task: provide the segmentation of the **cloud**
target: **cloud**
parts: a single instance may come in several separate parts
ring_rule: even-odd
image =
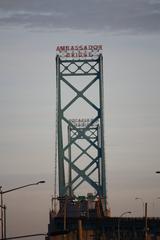
[[[23,25],[32,28],[62,29],[67,28],[78,30],[80,29],[85,30],[102,30],[119,31],[153,32],[160,32],[160,0],[80,0],[42,0],[1,0],[0,5],[0,26],[12,26]]]

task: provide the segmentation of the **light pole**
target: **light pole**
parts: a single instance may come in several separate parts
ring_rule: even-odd
[[[124,212],[119,216],[118,221],[118,240],[120,240],[120,218],[125,215],[127,214],[131,214],[133,212],[127,211],[125,212]]]
[[[145,221],[145,240],[147,240],[147,238],[148,232],[147,234],[148,228],[147,224],[148,212],[148,205],[146,201],[145,203],[145,219],[144,217]]]
[[[2,206],[0,204],[0,208],[3,209],[4,209],[4,215],[3,219],[0,219],[2,221],[4,221],[4,239],[6,239],[6,205]]]
[[[31,186],[34,186],[42,183],[46,183],[44,182],[46,181],[42,180],[34,183],[24,185],[14,188],[8,190],[2,191],[2,186],[0,186],[0,197],[1,213],[1,239],[3,240],[5,236],[6,239],[6,218],[5,213],[6,214],[5,212],[6,208],[4,204],[3,206],[3,194],[4,194],[17,190]],[[3,214],[3,209],[4,211],[4,217]],[[4,218],[5,216],[5,219],[2,218]],[[5,230],[4,228],[5,226]]]
[[[142,217],[144,217],[144,202],[142,198],[136,197],[135,200],[140,200],[142,203]]]

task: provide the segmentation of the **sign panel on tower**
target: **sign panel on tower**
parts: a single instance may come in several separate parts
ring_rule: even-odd
[[[63,46],[57,46],[56,51],[59,56],[63,59],[83,59],[87,58],[92,59],[92,58],[94,59],[98,57],[102,51],[102,45],[71,45],[73,46],[66,45],[68,46],[61,45]]]

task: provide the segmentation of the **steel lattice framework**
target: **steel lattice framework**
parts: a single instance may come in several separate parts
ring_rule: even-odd
[[[104,135],[103,86],[103,58],[101,54],[96,59],[66,60],[68,59],[63,60],[58,54],[56,58],[57,84],[57,153],[59,186],[59,197],[70,196],[78,197],[78,189],[84,185],[83,189],[90,187],[94,193],[94,197],[99,197],[104,199],[105,207],[106,209],[106,183],[105,162],[104,139]],[[93,92],[91,99],[87,91],[95,84],[98,95],[97,104],[93,100],[95,92]],[[73,94],[69,100],[65,100],[69,94],[62,85],[71,90]],[[74,80],[78,77],[78,83],[82,84],[80,89],[74,84]],[[83,114],[83,107],[87,103],[87,111],[85,112],[85,116],[75,117]],[[80,104],[76,105],[76,104],[80,99]],[[86,77],[88,81],[84,81]],[[88,109],[91,108],[91,113]],[[79,115],[76,114],[77,111]]]

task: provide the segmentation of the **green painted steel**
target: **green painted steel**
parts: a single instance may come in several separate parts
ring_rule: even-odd
[[[106,183],[105,154],[104,131],[104,99],[103,92],[104,88],[103,83],[103,58],[101,54],[96,58],[98,59],[63,60],[57,55],[56,59],[57,83],[57,136],[58,166],[59,192],[59,197],[69,196],[78,198],[81,193],[81,189],[93,194],[94,198],[99,197],[104,200],[105,209],[107,208]],[[93,88],[93,92],[89,89]],[[94,97],[95,95],[99,97]]]

